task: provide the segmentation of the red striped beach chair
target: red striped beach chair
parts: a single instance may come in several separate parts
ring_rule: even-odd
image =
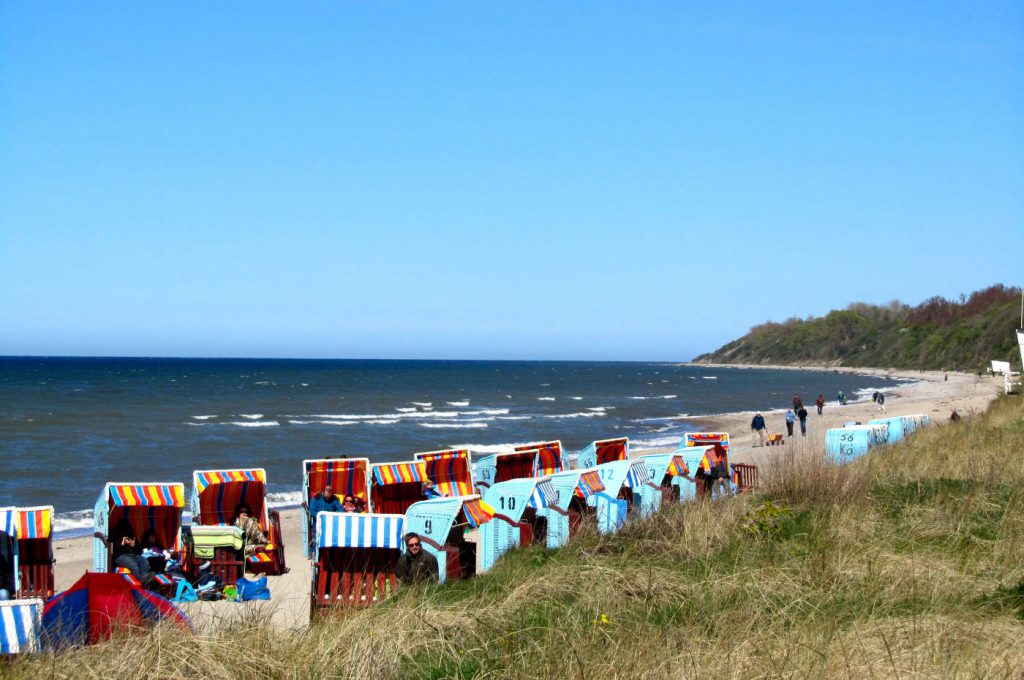
[[[185,504],[184,484],[178,483],[110,483],[106,484],[94,508],[94,543],[93,570],[100,573],[117,571],[113,561],[113,547],[109,541],[110,531],[123,520],[128,522],[139,539],[150,529],[154,530],[160,545],[182,559],[181,519]]]
[[[276,510],[269,509],[266,498],[266,473],[262,468],[247,469],[194,471],[191,504],[194,524],[209,526],[234,524],[236,507],[244,503],[250,507],[262,530],[268,538],[267,547],[245,558],[246,571],[275,575],[287,572],[280,516]]]
[[[20,582],[17,596],[23,598],[32,598],[37,597],[45,599],[54,596],[54,563],[52,539],[52,522],[55,509],[51,506],[17,508],[15,518],[17,526]]]
[[[467,496],[476,493],[472,476],[472,459],[469,450],[442,450],[438,451],[424,452],[414,454],[414,460],[424,462],[426,476],[435,484],[438,491],[447,496]]]
[[[428,481],[425,462],[419,461],[407,461],[405,462],[372,464],[371,469],[370,508],[373,513],[402,515],[413,504],[427,499],[423,491],[423,482]]]
[[[368,458],[339,458],[337,459],[316,459],[303,461],[303,508],[306,519],[303,525],[303,541],[308,558],[313,558],[312,541],[312,530],[315,518],[310,515],[309,509],[311,500],[323,492],[326,486],[331,485],[335,495],[340,497],[351,496],[360,499],[364,508],[369,508],[370,504],[369,482],[370,478],[370,465]]]

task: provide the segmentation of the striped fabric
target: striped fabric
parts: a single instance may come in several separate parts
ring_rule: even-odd
[[[241,469],[239,470],[226,470],[194,471],[194,482],[199,493],[203,492],[210,484],[223,484],[231,482],[258,482],[266,485],[266,475],[264,469]]]
[[[16,517],[17,513],[15,508],[4,508],[0,510],[0,533],[4,533],[13,538],[17,538],[17,528]]]
[[[404,516],[400,515],[337,513],[319,513],[318,518],[318,539],[317,544],[319,548],[378,548],[401,549],[404,523]]]
[[[620,438],[616,439],[599,441],[595,442],[596,456],[596,461],[598,465],[609,462],[628,459],[628,438]]]
[[[626,486],[633,488],[639,488],[650,481],[650,476],[646,465],[639,464],[631,464],[626,479]]]
[[[595,470],[581,473],[577,485],[577,489],[585,499],[604,490],[605,486],[601,480],[599,472]]]
[[[332,486],[336,494],[343,497],[347,495],[355,496],[366,500],[366,474],[366,460],[326,459],[306,461],[305,465],[308,479],[307,498],[311,499],[315,495],[321,493],[328,484]]]
[[[52,517],[54,510],[52,506],[44,507],[18,508],[16,521],[18,537],[22,539],[28,539],[49,538],[52,530]]]
[[[714,449],[708,449],[701,459],[699,466],[705,473],[709,473],[714,465]],[[727,465],[729,465],[729,461],[728,452],[724,457]]]
[[[414,458],[419,461],[428,461],[443,460],[453,458],[463,458],[468,459],[470,452],[466,449],[453,449],[447,450],[419,453],[415,454]]]
[[[540,509],[547,507],[549,504],[553,506],[557,504],[557,493],[553,486],[549,480],[544,479],[537,482],[529,500],[529,507]]]
[[[464,502],[463,509],[466,518],[472,528],[478,528],[479,526],[488,522],[492,519],[495,512],[494,508],[479,498],[475,498]]]
[[[474,495],[474,490],[468,455],[465,451],[452,452],[455,455],[434,455],[420,460],[425,466],[425,472],[428,478],[432,480],[440,493],[452,496]]]
[[[538,445],[534,476],[541,477],[557,473],[563,471],[563,467],[561,451],[560,447],[557,442],[551,442]]]
[[[113,506],[145,506],[184,507],[184,484],[110,484],[109,489],[109,496]]]
[[[5,655],[33,652],[38,649],[39,628],[43,607],[43,601],[39,599],[0,601],[0,654]]]
[[[255,564],[271,562],[273,558],[266,550],[272,549],[272,546],[268,544],[267,548],[262,551],[256,553],[248,556],[246,558],[249,563]]]
[[[669,465],[665,473],[670,476],[686,476],[690,474],[688,466],[681,456],[673,456]]]
[[[728,433],[709,433],[705,432],[695,433],[685,433],[685,445],[689,447],[719,444],[728,452],[729,446],[729,437]]]
[[[373,479],[375,484],[382,486],[399,483],[422,482],[428,480],[425,464],[420,461],[402,463],[378,464],[373,466]]]

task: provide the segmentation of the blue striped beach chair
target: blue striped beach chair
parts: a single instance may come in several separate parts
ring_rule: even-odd
[[[38,598],[0,601],[0,656],[15,655],[39,651],[39,637],[41,626],[41,619],[44,606],[43,600]]]
[[[312,558],[314,551],[312,537],[315,517],[310,516],[309,510],[310,502],[317,495],[322,493],[327,485],[332,486],[334,494],[342,498],[349,496],[360,499],[364,508],[370,508],[370,466],[368,458],[348,458],[344,459],[316,459],[303,461],[303,482],[302,489],[305,520],[302,527],[304,550],[307,558]]]

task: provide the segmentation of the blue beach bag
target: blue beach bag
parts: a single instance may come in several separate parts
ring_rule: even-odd
[[[240,578],[236,583],[238,598],[241,601],[258,600],[270,600],[271,596],[270,591],[267,585],[267,577],[263,576],[255,580],[250,580],[244,577]]]

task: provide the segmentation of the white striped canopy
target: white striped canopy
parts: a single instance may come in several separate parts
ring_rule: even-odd
[[[25,599],[0,602],[0,654],[15,654],[36,651],[38,646],[39,629],[44,602],[40,599]]]
[[[317,548],[340,548],[344,547],[363,548],[378,548],[401,549],[405,515],[386,514],[334,513],[322,512],[317,514]]]
[[[531,495],[528,506],[538,509],[546,508],[550,505],[556,505],[558,495],[556,490],[548,479],[541,479],[536,485]]]
[[[627,473],[626,486],[633,488],[638,488],[650,481],[650,476],[646,465],[638,462],[634,462]]]

